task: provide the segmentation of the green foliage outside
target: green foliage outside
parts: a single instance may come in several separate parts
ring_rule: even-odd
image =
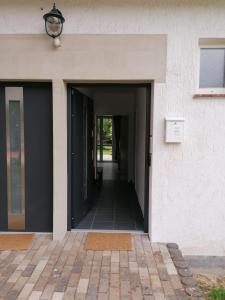
[[[210,300],[225,300],[225,289],[223,288],[215,288],[211,290],[208,294],[208,295],[207,299]]]
[[[103,159],[104,161],[104,156],[112,156],[112,118],[104,117],[103,116],[102,130],[102,134],[103,152]],[[97,149],[97,156],[100,157],[100,145],[98,145]],[[100,119],[98,119],[98,133],[100,130]],[[98,135],[98,144],[100,143],[100,138]]]
[[[106,141],[111,143],[112,139],[112,119],[110,118],[104,118],[103,121],[103,139]]]
[[[112,146],[110,145],[104,145],[103,148],[103,156],[106,155],[112,155]],[[98,157],[100,154],[100,148],[98,145]]]

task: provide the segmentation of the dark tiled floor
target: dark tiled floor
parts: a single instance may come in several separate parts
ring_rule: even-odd
[[[96,198],[96,202],[94,206],[78,225],[76,228],[79,229],[91,229],[114,230],[143,230],[143,220],[142,213],[140,208],[133,188],[131,184],[126,181],[120,180],[104,180],[102,186],[98,192]]]
[[[127,174],[121,172],[118,168],[118,163],[114,162],[98,162],[98,167],[102,168],[103,170],[103,180],[126,180],[127,178]]]

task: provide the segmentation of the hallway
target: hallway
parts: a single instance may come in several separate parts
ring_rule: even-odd
[[[126,180],[127,178],[127,174],[118,169],[118,163],[116,162],[97,162],[98,168],[101,168],[103,172],[103,180]]]
[[[121,230],[148,231],[148,184],[147,155],[146,144],[150,127],[147,116],[151,117],[146,108],[150,107],[150,94],[147,86],[125,85],[106,85],[102,84],[98,85],[81,86],[76,85],[71,88],[71,191],[71,228],[82,230]]]
[[[101,188],[97,191],[96,202],[94,206],[78,225],[75,229],[104,230],[136,230],[143,231],[143,218],[133,186],[127,182],[122,180],[103,180]]]

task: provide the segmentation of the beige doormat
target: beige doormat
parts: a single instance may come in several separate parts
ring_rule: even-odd
[[[27,250],[31,245],[33,238],[33,234],[0,234],[0,251],[7,250]]]
[[[88,233],[87,236],[85,244],[85,249],[88,250],[102,251],[106,250],[111,251],[120,251],[118,250],[130,251],[132,250],[131,235],[132,234],[126,233]]]

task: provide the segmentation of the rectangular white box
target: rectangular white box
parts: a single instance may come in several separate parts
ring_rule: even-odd
[[[186,121],[182,118],[165,118],[165,142],[168,143],[182,143],[184,139],[184,121]]]

